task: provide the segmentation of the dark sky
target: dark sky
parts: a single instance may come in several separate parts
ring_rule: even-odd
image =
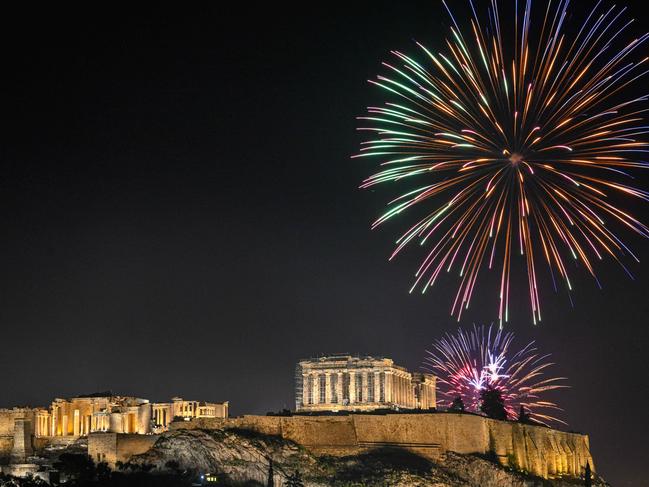
[[[175,395],[208,400],[230,400],[232,413],[262,413],[293,405],[293,367],[298,358],[343,351],[390,356],[408,368],[417,369],[430,342],[458,325],[448,314],[455,281],[447,281],[426,296],[407,294],[418,253],[387,263],[398,225],[371,232],[368,226],[387,200],[387,191],[358,191],[357,184],[375,168],[369,162],[349,159],[360,141],[354,117],[384,97],[366,84],[394,48],[413,53],[415,39],[434,46],[449,24],[439,2],[416,3],[305,4],[299,7],[241,2],[238,7],[185,10],[121,10],[106,3],[105,10],[67,10],[60,2],[54,10],[4,11],[2,17],[2,129],[0,195],[0,321],[3,332],[0,338],[1,405],[45,405],[54,397],[107,389],[161,401]],[[571,429],[589,433],[597,468],[616,486],[632,486],[646,474],[649,328],[648,265],[634,264],[635,282],[613,265],[602,264],[603,292],[581,271],[576,272],[573,309],[564,295],[543,289],[544,320],[535,328],[531,323],[524,294],[513,304],[511,327],[522,343],[533,339],[556,360],[555,374],[568,376],[571,388],[557,396]],[[494,292],[489,288],[474,300],[462,323],[490,323],[495,317]],[[648,242],[629,238],[639,255],[649,258]],[[647,216],[646,206],[628,208]],[[579,2],[574,8],[590,8],[591,2]],[[643,19],[635,32],[649,27]]]

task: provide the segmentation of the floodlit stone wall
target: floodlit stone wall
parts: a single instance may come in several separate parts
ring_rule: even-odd
[[[91,433],[88,437],[88,455],[92,458],[95,463],[105,462],[114,469],[116,462],[127,462],[131,456],[143,453],[148,451],[160,435],[121,434],[115,433]]]
[[[540,477],[550,478],[562,475],[579,476],[588,461],[594,469],[593,459],[590,453],[588,436],[554,430],[546,427],[494,420],[477,415],[446,413],[408,414],[274,417],[270,416],[247,416],[225,419],[202,418],[188,422],[172,423],[171,429],[208,429],[239,428],[282,437],[302,445],[317,454],[347,455],[360,453],[369,449],[387,447],[403,448],[433,460],[440,460],[447,451],[465,454],[494,455],[501,464],[529,472]]]
[[[32,446],[31,439],[33,435],[33,426],[36,415],[39,410],[30,408],[14,408],[10,409],[0,409],[0,458],[7,458],[11,456],[14,445],[14,436],[16,432],[16,422],[21,420],[22,424],[19,434],[21,438],[20,442],[23,443],[27,453],[31,451]]]

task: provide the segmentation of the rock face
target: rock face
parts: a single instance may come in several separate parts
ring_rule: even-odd
[[[275,487],[284,486],[289,475],[299,472],[306,487],[340,486],[389,486],[408,487],[416,486],[445,487],[491,487],[510,486],[517,487],[574,486],[583,484],[575,479],[544,480],[506,469],[488,460],[476,456],[448,453],[443,460],[436,463],[403,450],[378,449],[358,455],[343,457],[316,456],[297,444],[275,436],[265,435],[245,430],[203,430],[195,429],[171,431],[163,434],[149,451],[131,458],[129,463],[163,472],[176,469],[215,474],[222,480],[237,485],[267,485],[271,462]],[[593,485],[602,486],[606,484],[598,480]]]

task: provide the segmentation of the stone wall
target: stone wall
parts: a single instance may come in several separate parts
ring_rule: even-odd
[[[15,408],[11,409],[0,409],[0,458],[7,458],[11,455],[14,444],[14,437],[16,425],[16,420],[24,420],[24,428],[22,437],[24,442],[27,437],[30,443],[33,436],[33,427],[36,410],[29,408]],[[26,447],[29,452],[32,445],[27,443]]]
[[[465,454],[494,454],[500,463],[547,478],[563,475],[579,476],[587,460],[594,469],[587,435],[563,432],[543,427],[494,420],[471,414],[435,413],[431,414],[397,414],[375,415],[352,414],[347,416],[295,416],[291,417],[245,416],[234,418],[201,418],[171,423],[170,429],[217,429],[238,428],[282,437],[302,445],[317,454],[346,455],[357,454],[374,448],[391,447],[403,448],[433,460],[440,460],[447,451]],[[126,461],[133,455],[146,452],[153,444],[159,435],[118,434],[114,433],[91,433],[88,442],[89,454],[96,461],[105,461],[112,465],[119,461]],[[25,419],[25,427],[29,429],[33,424],[34,410],[17,408],[0,410],[0,459],[10,457],[13,449],[16,420]],[[25,431],[23,438],[31,438],[33,448],[37,452],[47,445],[56,442],[54,437],[36,439]],[[61,441],[71,442],[75,437],[59,437]]]
[[[187,422],[172,423],[171,429],[208,429],[239,428],[282,437],[302,445],[317,454],[354,455],[372,448],[391,447],[403,448],[433,460],[440,460],[447,451],[465,454],[494,454],[500,463],[545,478],[550,478],[561,475],[579,476],[587,461],[594,467],[590,453],[588,436],[579,434],[563,432],[544,427],[494,420],[471,414],[438,413],[434,414],[410,414],[272,417],[262,416],[247,416],[225,419],[200,419]]]
[[[143,453],[149,450],[160,435],[121,434],[117,433],[91,433],[88,437],[88,454],[96,463],[101,462],[107,462],[113,469],[117,461],[126,462],[131,456]]]

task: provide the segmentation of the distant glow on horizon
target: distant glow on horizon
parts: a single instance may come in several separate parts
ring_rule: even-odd
[[[501,18],[497,1],[491,0],[484,21],[470,0],[472,15],[461,29],[446,2],[442,2],[452,21],[449,35],[441,50],[432,50],[417,42],[419,57],[392,50],[395,62],[383,62],[386,73],[369,82],[385,91],[390,99],[382,106],[368,106],[368,115],[358,118],[368,124],[357,129],[372,134],[353,158],[376,158],[382,169],[362,182],[361,189],[388,183],[399,186],[401,195],[389,202],[387,211],[373,223],[372,229],[409,212],[423,211],[397,240],[390,260],[415,241],[427,249],[410,290],[428,291],[443,273],[454,273],[460,283],[450,311],[459,320],[471,303],[481,271],[492,270],[498,272],[498,292],[493,292],[500,326],[509,320],[512,277],[515,255],[523,256],[532,322],[536,324],[542,319],[538,269],[546,266],[556,292],[561,284],[569,296],[573,288],[570,264],[578,261],[601,288],[595,267],[596,261],[611,257],[633,278],[622,259],[638,259],[617,234],[620,228],[649,238],[649,227],[618,206],[626,197],[649,202],[649,192],[619,181],[633,178],[633,170],[649,168],[644,159],[648,144],[641,139],[649,130],[644,120],[648,95],[631,95],[627,89],[648,72],[647,58],[631,59],[649,38],[648,33],[624,42],[632,22],[625,17],[626,8],[602,7],[600,1],[587,13],[575,36],[564,32],[569,0],[543,4],[543,13],[534,20],[537,30],[531,35],[532,0],[516,2],[516,15]],[[502,47],[512,45],[510,53]]]
[[[431,350],[426,352],[423,368],[437,376],[438,389],[441,396],[440,405],[448,408],[456,397],[462,398],[467,411],[480,412],[480,393],[489,386],[501,392],[509,418],[516,419],[521,405],[525,407],[531,418],[539,423],[546,424],[554,422],[564,423],[547,411],[561,410],[556,404],[543,398],[545,392],[569,387],[560,383],[566,378],[560,377],[545,377],[547,369],[554,364],[546,361],[549,355],[540,355],[533,341],[518,351],[513,350],[514,333],[500,330],[494,331],[492,326],[475,326],[467,331],[461,328],[454,334],[447,334],[442,338],[433,343]]]

